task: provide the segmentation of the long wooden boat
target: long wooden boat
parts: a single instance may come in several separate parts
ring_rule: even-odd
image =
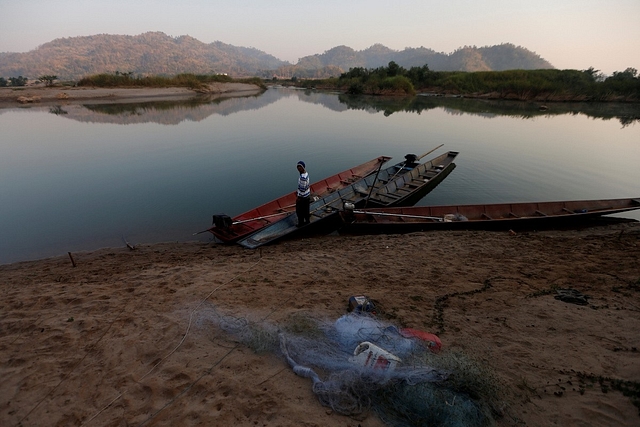
[[[564,201],[468,205],[401,207],[343,210],[340,214],[343,224],[339,231],[345,234],[380,234],[403,233],[433,230],[527,230],[563,227],[583,226],[587,220],[607,215],[640,209],[640,198],[625,198],[623,199]]]
[[[366,207],[412,206],[421,199],[447,176],[455,167],[454,161],[459,153],[454,151],[450,151],[446,153],[413,167],[405,167],[394,174],[388,181],[383,181],[384,185],[375,189],[373,193],[366,202]]]
[[[344,209],[345,204],[350,204],[357,207],[366,205],[370,200],[377,196],[377,192],[384,187],[386,198],[393,194],[389,189],[388,183],[405,182],[415,169],[426,175],[432,171],[436,173],[432,179],[418,188],[413,188],[413,193],[403,193],[401,197],[395,198],[398,203],[411,200],[413,195],[417,194],[422,197],[437,186],[441,179],[434,179],[438,173],[446,174],[451,171],[452,165],[440,169],[442,160],[455,158],[458,152],[450,152],[444,155],[437,157],[438,161],[430,160],[423,163],[419,163],[420,158],[424,157],[427,153],[419,157],[414,155],[406,155],[404,161],[393,165],[326,196],[313,201],[310,206],[310,223],[298,229],[296,215],[287,216],[267,226],[253,234],[238,241],[240,245],[253,249],[276,241],[286,236],[290,236],[295,233],[330,232],[340,226],[339,212]]]
[[[236,216],[232,218],[225,215],[213,215],[213,225],[205,231],[211,232],[217,239],[224,243],[233,243],[295,212],[296,192],[294,191],[276,199]],[[322,197],[349,186],[380,169],[381,165],[392,159],[387,156],[381,156],[314,183],[310,186],[312,197]]]

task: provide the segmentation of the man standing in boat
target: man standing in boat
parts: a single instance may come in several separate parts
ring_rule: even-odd
[[[299,173],[296,204],[296,213],[298,220],[297,226],[299,227],[310,223],[310,186],[309,175],[306,170],[306,164],[302,161],[297,162],[297,169]]]

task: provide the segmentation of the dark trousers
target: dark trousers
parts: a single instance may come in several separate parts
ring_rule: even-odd
[[[296,202],[296,213],[298,220],[298,224],[308,224],[310,221],[310,197],[297,197]]]

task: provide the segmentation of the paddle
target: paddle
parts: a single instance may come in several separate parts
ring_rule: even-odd
[[[240,224],[253,221],[260,220],[276,216],[287,214],[290,214],[294,212],[291,212],[290,212],[285,211],[277,213],[263,216],[259,217],[251,218],[245,220],[237,221],[233,221],[232,225]]]

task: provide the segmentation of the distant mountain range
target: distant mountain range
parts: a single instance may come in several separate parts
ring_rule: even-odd
[[[426,65],[433,71],[495,71],[511,69],[543,69],[554,68],[551,64],[532,51],[509,43],[487,47],[463,47],[450,54],[439,53],[427,48],[407,48],[401,51],[392,50],[380,44],[376,44],[360,52],[346,46],[335,47],[323,53],[304,57],[296,65],[279,59],[258,49],[234,46],[217,41],[207,44],[189,36],[172,37],[160,32],[149,32],[135,36],[103,34],[99,35],[56,39],[26,53],[0,52],[0,76],[7,78],[20,76],[35,78],[44,75],[54,75],[63,80],[74,80],[89,75],[102,73],[131,72],[135,75],[173,75],[181,73],[209,74],[214,73],[225,73],[236,77],[251,76],[324,77],[335,76],[354,67],[373,68],[386,66],[391,60],[406,68]]]
[[[377,43],[366,50],[356,51],[346,46],[336,47],[322,54],[309,56],[300,59],[296,66],[302,69],[320,69],[324,67],[335,66],[344,71],[357,67],[368,68],[375,68],[388,65],[391,60],[403,67],[408,68],[415,66],[419,67],[427,64],[432,71],[498,71],[512,69],[547,69],[554,68],[549,62],[543,59],[538,55],[524,48],[509,43],[494,46],[478,48],[466,46],[457,50],[450,54],[439,53],[425,47],[415,48],[406,48],[401,51],[396,51]]]

